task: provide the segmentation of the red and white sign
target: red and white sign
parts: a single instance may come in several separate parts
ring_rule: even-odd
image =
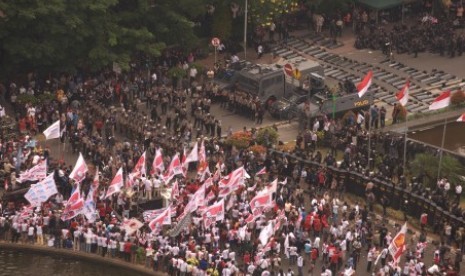
[[[284,65],[284,71],[288,76],[293,77],[294,75],[294,71],[292,65],[289,63],[288,63]]]
[[[407,223],[405,223],[397,234],[391,242],[388,248],[389,252],[391,255],[393,259],[394,264],[397,264],[399,259],[404,251],[405,251],[406,238],[407,230]]]
[[[219,38],[215,37],[213,39],[212,37],[211,44],[215,47],[219,47],[219,46],[221,42]]]

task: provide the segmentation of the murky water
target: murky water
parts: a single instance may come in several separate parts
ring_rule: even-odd
[[[448,123],[446,129],[446,133],[444,147],[449,150],[458,152],[465,156],[465,123],[461,122]],[[416,131],[409,134],[409,137],[426,143],[441,147],[443,132],[443,126],[439,126],[427,129],[420,131]]]
[[[138,273],[107,265],[100,264],[55,256],[48,256],[41,254],[35,254],[24,251],[13,251],[0,249],[0,276],[38,276],[36,275],[45,276],[51,275],[58,276],[109,276],[107,275],[117,276],[138,275]]]

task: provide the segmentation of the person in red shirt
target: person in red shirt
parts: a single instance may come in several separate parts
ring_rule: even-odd
[[[319,218],[317,214],[314,218],[313,223],[313,229],[315,233],[315,236],[320,236],[321,228],[322,227],[320,218]]]
[[[333,255],[331,256],[330,261],[330,269],[333,273],[333,275],[336,275],[337,267],[337,266],[339,262],[339,256],[340,254],[338,250],[334,247]]]
[[[250,253],[248,251],[244,254],[243,259],[244,267],[244,271],[247,271],[247,269],[250,263],[251,259]]]

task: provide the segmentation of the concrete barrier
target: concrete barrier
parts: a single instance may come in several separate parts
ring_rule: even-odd
[[[34,253],[75,259],[98,264],[104,264],[104,265],[123,268],[123,269],[133,271],[139,275],[164,276],[168,274],[160,272],[155,272],[146,268],[141,265],[131,264],[118,259],[102,257],[96,254],[91,254],[78,251],[69,250],[63,249],[58,249],[50,247],[28,244],[10,243],[2,241],[0,244],[0,249],[5,249],[13,251],[21,251],[30,253]]]

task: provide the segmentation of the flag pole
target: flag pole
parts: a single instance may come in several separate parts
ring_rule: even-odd
[[[437,179],[439,180],[441,172],[442,167],[443,155],[445,139],[446,135],[447,123],[448,121],[446,117],[445,120],[443,128],[442,140],[441,144],[440,153],[439,161],[438,172]]]
[[[407,156],[407,148],[408,130],[408,115],[407,110],[406,108],[405,126],[404,141],[404,145],[403,162],[403,172],[405,175],[406,170]]]
[[[371,109],[374,99],[374,93],[371,93],[369,103],[369,113],[368,138],[368,154],[367,167],[369,171],[370,169],[371,151],[371,126],[373,121],[372,121],[373,119],[371,115]]]

